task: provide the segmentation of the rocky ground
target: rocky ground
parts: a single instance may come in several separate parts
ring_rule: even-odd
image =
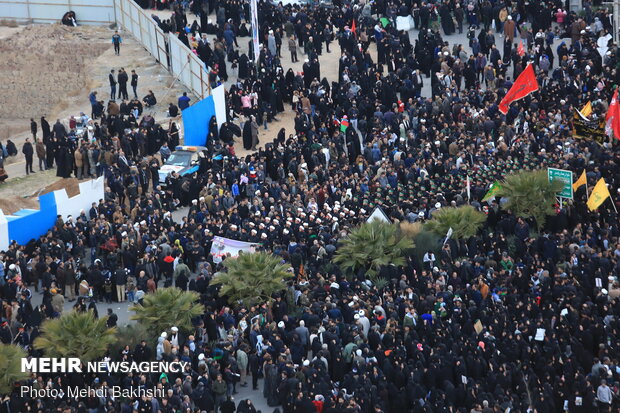
[[[0,140],[4,144],[10,138],[20,151],[25,138],[30,136],[30,117],[38,122],[43,114],[52,125],[58,119],[67,124],[70,116],[90,111],[88,96],[92,90],[97,90],[100,98],[109,99],[108,73],[112,69],[124,68],[129,72],[133,69],[139,74],[138,95],[141,99],[149,90],[153,90],[160,103],[150,113],[167,128],[169,120],[166,115],[167,103],[176,101],[185,89],[130,35],[123,33],[123,44],[120,56],[114,54],[111,43],[112,30],[106,27],[83,26],[72,28],[59,25],[37,25],[14,28],[0,27],[0,76],[11,81],[0,82]],[[5,168],[10,178],[0,186],[0,197],[18,209],[23,197],[37,193],[43,188],[58,181],[54,171],[38,172],[30,176],[25,176],[25,164],[21,153],[6,160]],[[32,207],[32,202],[23,201],[23,207]],[[38,171],[36,158],[34,168]]]

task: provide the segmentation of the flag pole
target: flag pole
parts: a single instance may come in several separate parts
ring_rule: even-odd
[[[612,206],[616,214],[618,214],[618,212],[614,202],[611,196],[609,196],[610,201],[612,202]]]

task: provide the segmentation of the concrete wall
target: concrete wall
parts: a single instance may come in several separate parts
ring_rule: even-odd
[[[66,220],[68,216],[72,216],[75,220],[79,216],[82,209],[86,212],[87,216],[93,202],[98,202],[99,200],[104,198],[104,178],[103,176],[96,179],[79,183],[80,193],[72,198],[69,198],[65,190],[54,191],[57,210],[56,215],[60,215]]]
[[[67,11],[72,10],[76,13],[78,24],[105,25],[115,22],[114,0],[4,0],[0,0],[0,19],[8,19],[23,22],[31,21],[34,23],[55,23],[59,22]]]
[[[80,194],[70,198],[64,189],[45,194],[39,197],[40,210],[25,209],[18,211],[12,215],[6,216],[0,209],[0,251],[6,250],[12,241],[16,241],[20,244],[26,244],[32,239],[36,239],[47,232],[54,224],[59,214],[65,219],[70,215],[76,218],[80,215],[80,210],[84,209],[88,215],[92,202],[97,202],[104,197],[104,177],[95,180],[91,180],[80,183]]]

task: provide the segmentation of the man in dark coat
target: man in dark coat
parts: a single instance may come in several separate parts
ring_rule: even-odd
[[[36,142],[37,136],[36,136],[37,134],[38,126],[36,122],[35,122],[33,118],[31,118],[30,124],[31,130],[32,136],[33,134],[33,138]]]
[[[119,93],[119,98],[124,99],[128,99],[127,84],[129,79],[127,74],[123,67],[121,68],[118,73],[117,79],[118,77]]]
[[[57,120],[53,127],[53,131],[54,135],[57,139],[61,139],[66,137],[67,133],[65,126],[61,123],[59,119],[57,119]]]
[[[22,149],[22,153],[24,154],[26,162],[26,174],[29,175],[29,173],[34,173],[34,171],[32,167],[33,163],[33,159],[34,149],[31,142],[30,143],[30,138],[26,138],[25,142]]]

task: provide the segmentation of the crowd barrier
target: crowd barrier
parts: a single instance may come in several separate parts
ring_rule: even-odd
[[[135,39],[139,41],[154,58],[169,71],[168,52],[168,37],[159,27],[150,15],[132,0],[114,0],[117,24],[132,34]]]

